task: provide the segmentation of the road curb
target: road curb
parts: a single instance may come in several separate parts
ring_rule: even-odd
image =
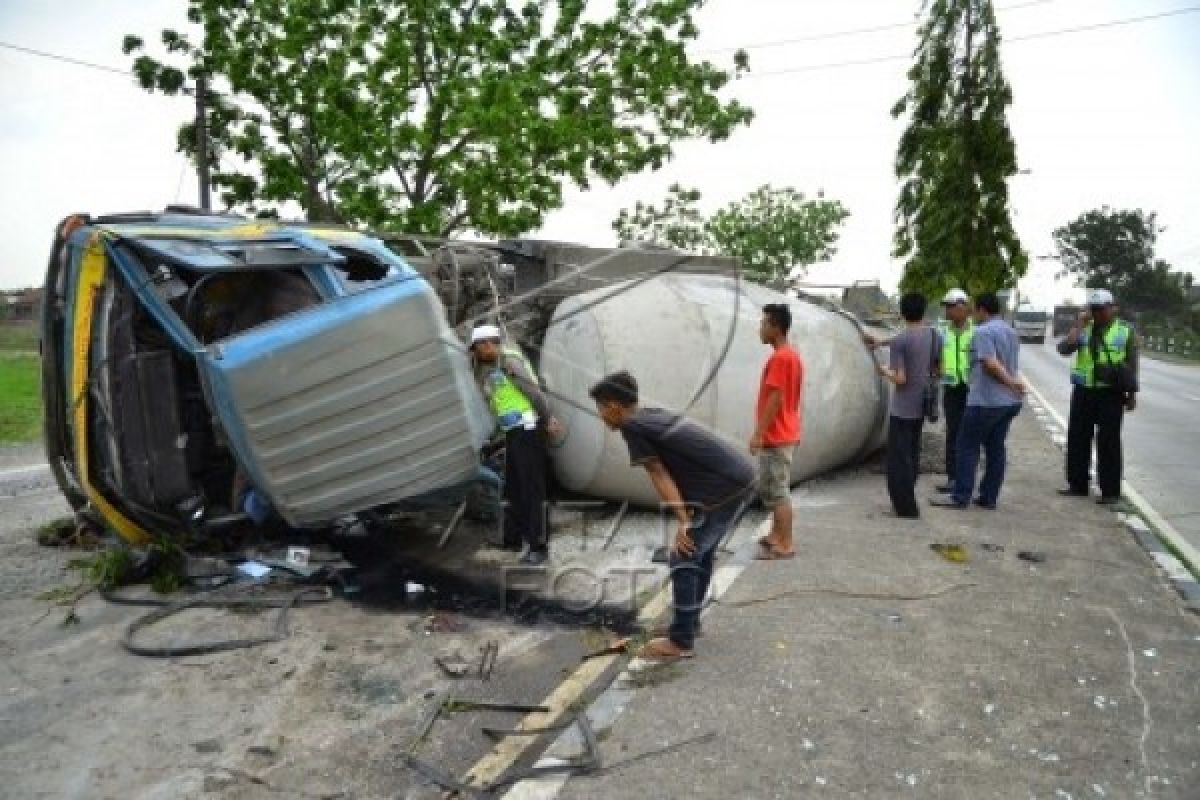
[[[1200,613],[1200,552],[1189,542],[1163,517],[1148,502],[1127,480],[1122,480],[1122,495],[1135,510],[1137,514],[1128,514],[1124,520],[1126,528],[1171,582],[1190,610]],[[1037,404],[1033,410],[1054,445],[1061,450],[1065,450],[1067,423],[1034,385],[1028,384],[1029,390]]]

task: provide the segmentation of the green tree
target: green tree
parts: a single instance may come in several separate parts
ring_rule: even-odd
[[[1005,118],[1013,94],[1002,72],[999,51],[1000,37],[991,0],[925,0],[914,64],[909,71],[910,89],[893,108],[892,117],[908,116],[908,125],[899,142],[894,172],[901,183],[896,209],[897,224],[892,255],[906,261],[901,287],[935,296],[956,285],[971,293],[1012,287],[1027,271],[1028,259],[1013,228],[1008,207],[1007,179],[1017,173],[1016,149]]]
[[[199,42],[173,30],[162,31],[163,60],[147,55],[141,37],[125,36],[123,52],[140,53],[133,66],[143,88],[175,95],[206,75],[214,88],[206,123],[212,137],[213,182],[226,204],[262,212],[294,200],[312,220],[367,224],[374,227],[444,235],[466,228],[497,235],[514,235],[538,227],[547,212],[561,206],[564,184],[585,188],[596,179],[610,183],[647,168],[659,168],[672,154],[674,142],[696,136],[721,141],[753,117],[749,108],[717,96],[734,74],[748,68],[744,52],[735,53],[732,72],[688,56],[687,45],[699,35],[692,14],[703,0],[616,0],[615,7],[602,14],[582,0],[196,0],[189,0],[187,19],[202,31]],[[180,130],[178,148],[195,157],[194,132],[190,124]]]
[[[1139,209],[1123,210],[1104,207],[1083,213],[1073,221],[1054,230],[1053,240],[1062,269],[1058,278],[1074,277],[1078,285],[1111,290],[1123,307],[1138,311],[1178,312],[1185,310],[1192,278],[1190,274],[1171,271],[1170,265],[1154,255],[1158,234],[1166,229],[1158,225],[1156,215]]]
[[[839,201],[825,199],[822,192],[812,201],[793,188],[775,188],[765,185],[707,217],[696,208],[702,193],[673,184],[661,208],[638,201],[633,210],[624,209],[612,224],[622,241],[641,241],[669,245],[683,250],[707,254],[718,254],[738,258],[744,270],[756,279],[769,281],[784,277],[790,269],[830,258],[836,250],[838,227],[850,214]]]

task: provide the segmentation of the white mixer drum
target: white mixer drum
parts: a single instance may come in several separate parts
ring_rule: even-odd
[[[788,303],[793,317],[789,340],[804,361],[803,440],[795,449],[792,476],[794,483],[859,459],[882,444],[888,394],[855,322],[843,315],[733,277],[690,274],[666,274],[641,283],[630,281],[574,296],[560,304],[547,331],[540,356],[540,371],[549,392],[554,412],[567,425],[568,437],[553,454],[558,479],[567,488],[591,495],[652,505],[658,500],[643,469],[630,467],[627,450],[620,434],[606,430],[587,391],[606,374],[626,369],[638,379],[641,405],[680,411],[744,449],[754,428],[757,391],[769,350],[758,338],[761,308],[768,303]]]

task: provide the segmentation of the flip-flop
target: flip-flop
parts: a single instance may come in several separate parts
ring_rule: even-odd
[[[648,640],[637,653],[640,658],[659,661],[671,661],[694,658],[694,650],[680,650],[669,638],[662,637]]]
[[[786,560],[793,559],[796,555],[794,551],[790,552],[782,552],[765,546],[760,548],[758,552],[754,555],[754,560],[762,560],[766,561],[777,560]]]

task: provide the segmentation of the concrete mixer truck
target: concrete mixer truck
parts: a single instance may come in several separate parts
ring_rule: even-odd
[[[255,220],[173,206],[162,212],[67,217],[57,230],[47,269],[41,335],[47,457],[58,484],[79,516],[140,544],[155,535],[210,534],[270,519],[292,528],[317,528],[387,510],[461,504],[498,480],[479,460],[493,424],[473,382],[463,342],[466,331],[480,320],[501,325],[536,363],[567,435],[552,459],[559,481],[567,489],[600,497],[652,503],[655,497],[643,472],[629,467],[623,444],[597,420],[586,390],[605,373],[626,368],[638,376],[647,403],[684,411],[738,444],[749,438],[758,373],[766,355],[756,336],[761,306],[785,297],[739,277],[734,260],[652,249],[599,249],[531,240],[478,243],[371,234],[340,228]],[[837,309],[794,301],[793,344],[806,361],[804,441],[797,449],[792,476],[797,481],[856,459],[881,443],[887,396],[855,319]]]

